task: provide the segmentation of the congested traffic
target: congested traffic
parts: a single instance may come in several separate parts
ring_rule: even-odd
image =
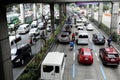
[[[60,77],[61,80],[73,80],[71,79],[78,80],[90,80],[88,79],[95,80],[106,80],[107,77],[107,80],[118,80],[119,76],[115,78],[115,74],[119,75],[120,74],[119,63],[120,62],[119,53],[108,41],[108,37],[101,31],[100,31],[95,24],[87,19],[82,13],[76,12],[77,13],[69,12],[71,13],[66,13],[68,14],[66,18],[65,24],[62,27],[61,31],[57,37],[57,40],[53,43],[55,43],[53,47],[50,51],[49,53],[52,53],[50,57],[50,59],[46,56],[49,60],[44,59],[41,69],[41,79],[47,79],[56,80]],[[29,60],[33,57],[33,50],[38,52],[34,52],[35,53],[39,52],[38,47],[40,50],[40,46],[43,46],[43,42],[42,42],[41,38],[46,37],[44,38],[49,38],[49,34],[51,33],[51,24],[48,24],[47,28],[45,27],[43,22],[34,21],[30,24],[26,24],[20,25],[16,32],[15,31],[16,35],[10,35],[9,37],[11,49],[11,58],[14,68],[16,65],[20,67],[26,65],[28,61]],[[26,41],[25,39],[21,44],[21,42],[25,36],[26,37]],[[60,56],[59,54],[55,56],[54,54],[58,54],[56,53],[60,53]],[[61,61],[58,65],[57,61]],[[63,54],[62,57],[60,57],[62,53]],[[110,74],[108,74],[110,72],[114,72]]]

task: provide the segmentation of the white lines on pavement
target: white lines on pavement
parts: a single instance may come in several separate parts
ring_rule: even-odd
[[[99,59],[97,53],[95,53],[97,59],[99,62]]]
[[[104,80],[107,80],[105,73],[103,69],[102,65],[100,65],[100,69],[102,73]]]
[[[73,52],[73,61],[75,61],[75,52]]]
[[[75,64],[73,64],[72,67],[72,76],[73,80],[75,80]]]

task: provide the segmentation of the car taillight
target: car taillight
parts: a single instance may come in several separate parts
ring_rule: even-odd
[[[89,58],[91,61],[93,59],[90,55]]]
[[[106,56],[105,58],[106,60],[110,60],[109,57]]]
[[[78,59],[83,60],[84,59],[83,56],[79,56],[81,57]]]
[[[120,61],[120,58],[116,58],[117,61]]]

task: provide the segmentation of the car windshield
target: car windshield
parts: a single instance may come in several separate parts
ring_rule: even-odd
[[[63,32],[65,33],[61,33],[61,37],[65,37],[69,34],[67,33]]]
[[[19,27],[18,30],[23,30],[25,28],[23,27]]]
[[[88,38],[88,35],[79,35],[79,38]]]
[[[31,29],[30,32],[35,32],[37,30],[35,29]]]
[[[108,54],[109,59],[110,58],[115,58],[120,56],[117,54]]]
[[[82,23],[82,21],[77,21],[77,23]]]
[[[84,52],[84,55],[91,55],[91,52]]]
[[[104,37],[102,35],[98,35],[98,39],[103,39]]]

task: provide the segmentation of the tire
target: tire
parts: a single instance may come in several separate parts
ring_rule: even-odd
[[[102,64],[105,66],[108,64],[101,58],[102,60]]]

